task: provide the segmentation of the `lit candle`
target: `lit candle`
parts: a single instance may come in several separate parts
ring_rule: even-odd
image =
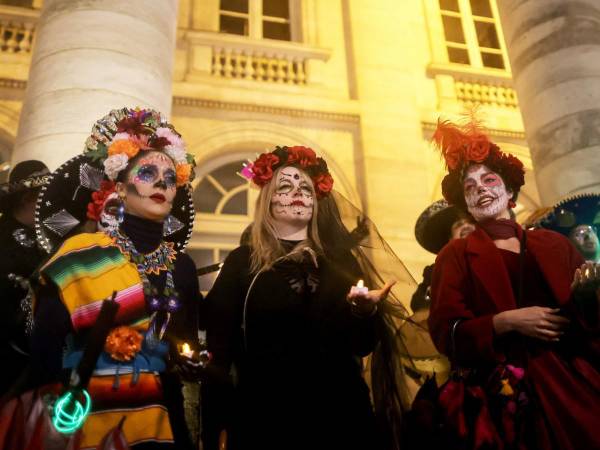
[[[190,347],[188,343],[183,343],[182,348],[180,354],[187,357],[191,359],[193,356],[194,352]]]
[[[352,286],[351,289],[351,294],[356,295],[366,295],[368,292],[368,288],[364,286],[364,283],[362,279],[358,280],[358,281],[356,286]]]

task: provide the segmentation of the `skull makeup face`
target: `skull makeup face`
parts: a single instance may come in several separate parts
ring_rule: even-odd
[[[598,237],[593,227],[589,225],[578,225],[570,231],[569,237],[576,247],[584,257],[587,260],[596,260],[600,249],[600,245]]]
[[[129,168],[124,188],[121,184],[119,190],[126,189],[126,195],[124,200],[126,211],[136,216],[156,221],[162,221],[170,212],[176,193],[176,175],[174,163],[166,154],[156,151],[147,153],[134,163],[133,167]]]
[[[308,176],[295,167],[290,166],[282,168],[278,173],[277,177],[274,181],[276,184],[275,190],[271,198],[271,212],[275,220],[297,226],[307,226],[311,219],[313,214],[314,200],[314,190],[312,182]]]
[[[119,224],[118,216],[122,213],[118,210],[122,208],[122,204],[117,193],[113,191],[106,199],[103,206],[102,212],[100,213],[100,217],[97,223],[97,226],[100,231],[108,231],[117,229]]]
[[[512,192],[507,189],[500,175],[494,172],[486,166],[481,164],[475,164],[468,168],[465,175],[463,185],[465,201],[469,212],[477,222],[488,219],[509,218],[508,206],[512,196]]]

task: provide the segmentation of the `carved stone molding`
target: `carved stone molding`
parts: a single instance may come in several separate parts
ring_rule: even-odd
[[[173,98],[173,105],[200,108],[241,111],[252,113],[259,113],[281,115],[309,119],[315,119],[327,121],[351,123],[356,124],[360,122],[360,116],[353,114],[335,113],[319,111],[261,105],[242,103],[228,102],[177,96]]]

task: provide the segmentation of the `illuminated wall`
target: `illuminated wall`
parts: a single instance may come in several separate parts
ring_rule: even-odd
[[[467,105],[479,103],[494,140],[523,159],[529,169],[531,165],[494,0],[180,0],[174,80],[172,120],[199,161],[196,185],[197,225],[190,251],[200,265],[222,259],[237,243],[240,233],[250,221],[255,193],[234,173],[240,162],[276,145],[309,145],[328,160],[339,190],[366,210],[418,280],[422,267],[434,259],[414,242],[413,228],[416,218],[427,205],[441,197],[439,184],[444,171],[438,156],[427,144],[439,115],[452,118]],[[6,162],[16,133],[40,2],[0,2],[0,51],[0,157]],[[539,203],[531,172],[517,211],[522,218]]]

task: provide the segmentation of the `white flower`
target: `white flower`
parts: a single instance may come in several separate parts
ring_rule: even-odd
[[[114,135],[111,141],[111,143],[121,140],[128,140],[130,137],[129,133],[123,132],[119,132]]]
[[[126,154],[116,154],[108,157],[103,163],[104,167],[104,171],[110,180],[114,181],[117,179],[119,172],[126,168],[129,160]]]
[[[183,147],[177,147],[173,145],[169,145],[164,148],[165,153],[177,164],[183,164],[187,163],[186,152]]]

